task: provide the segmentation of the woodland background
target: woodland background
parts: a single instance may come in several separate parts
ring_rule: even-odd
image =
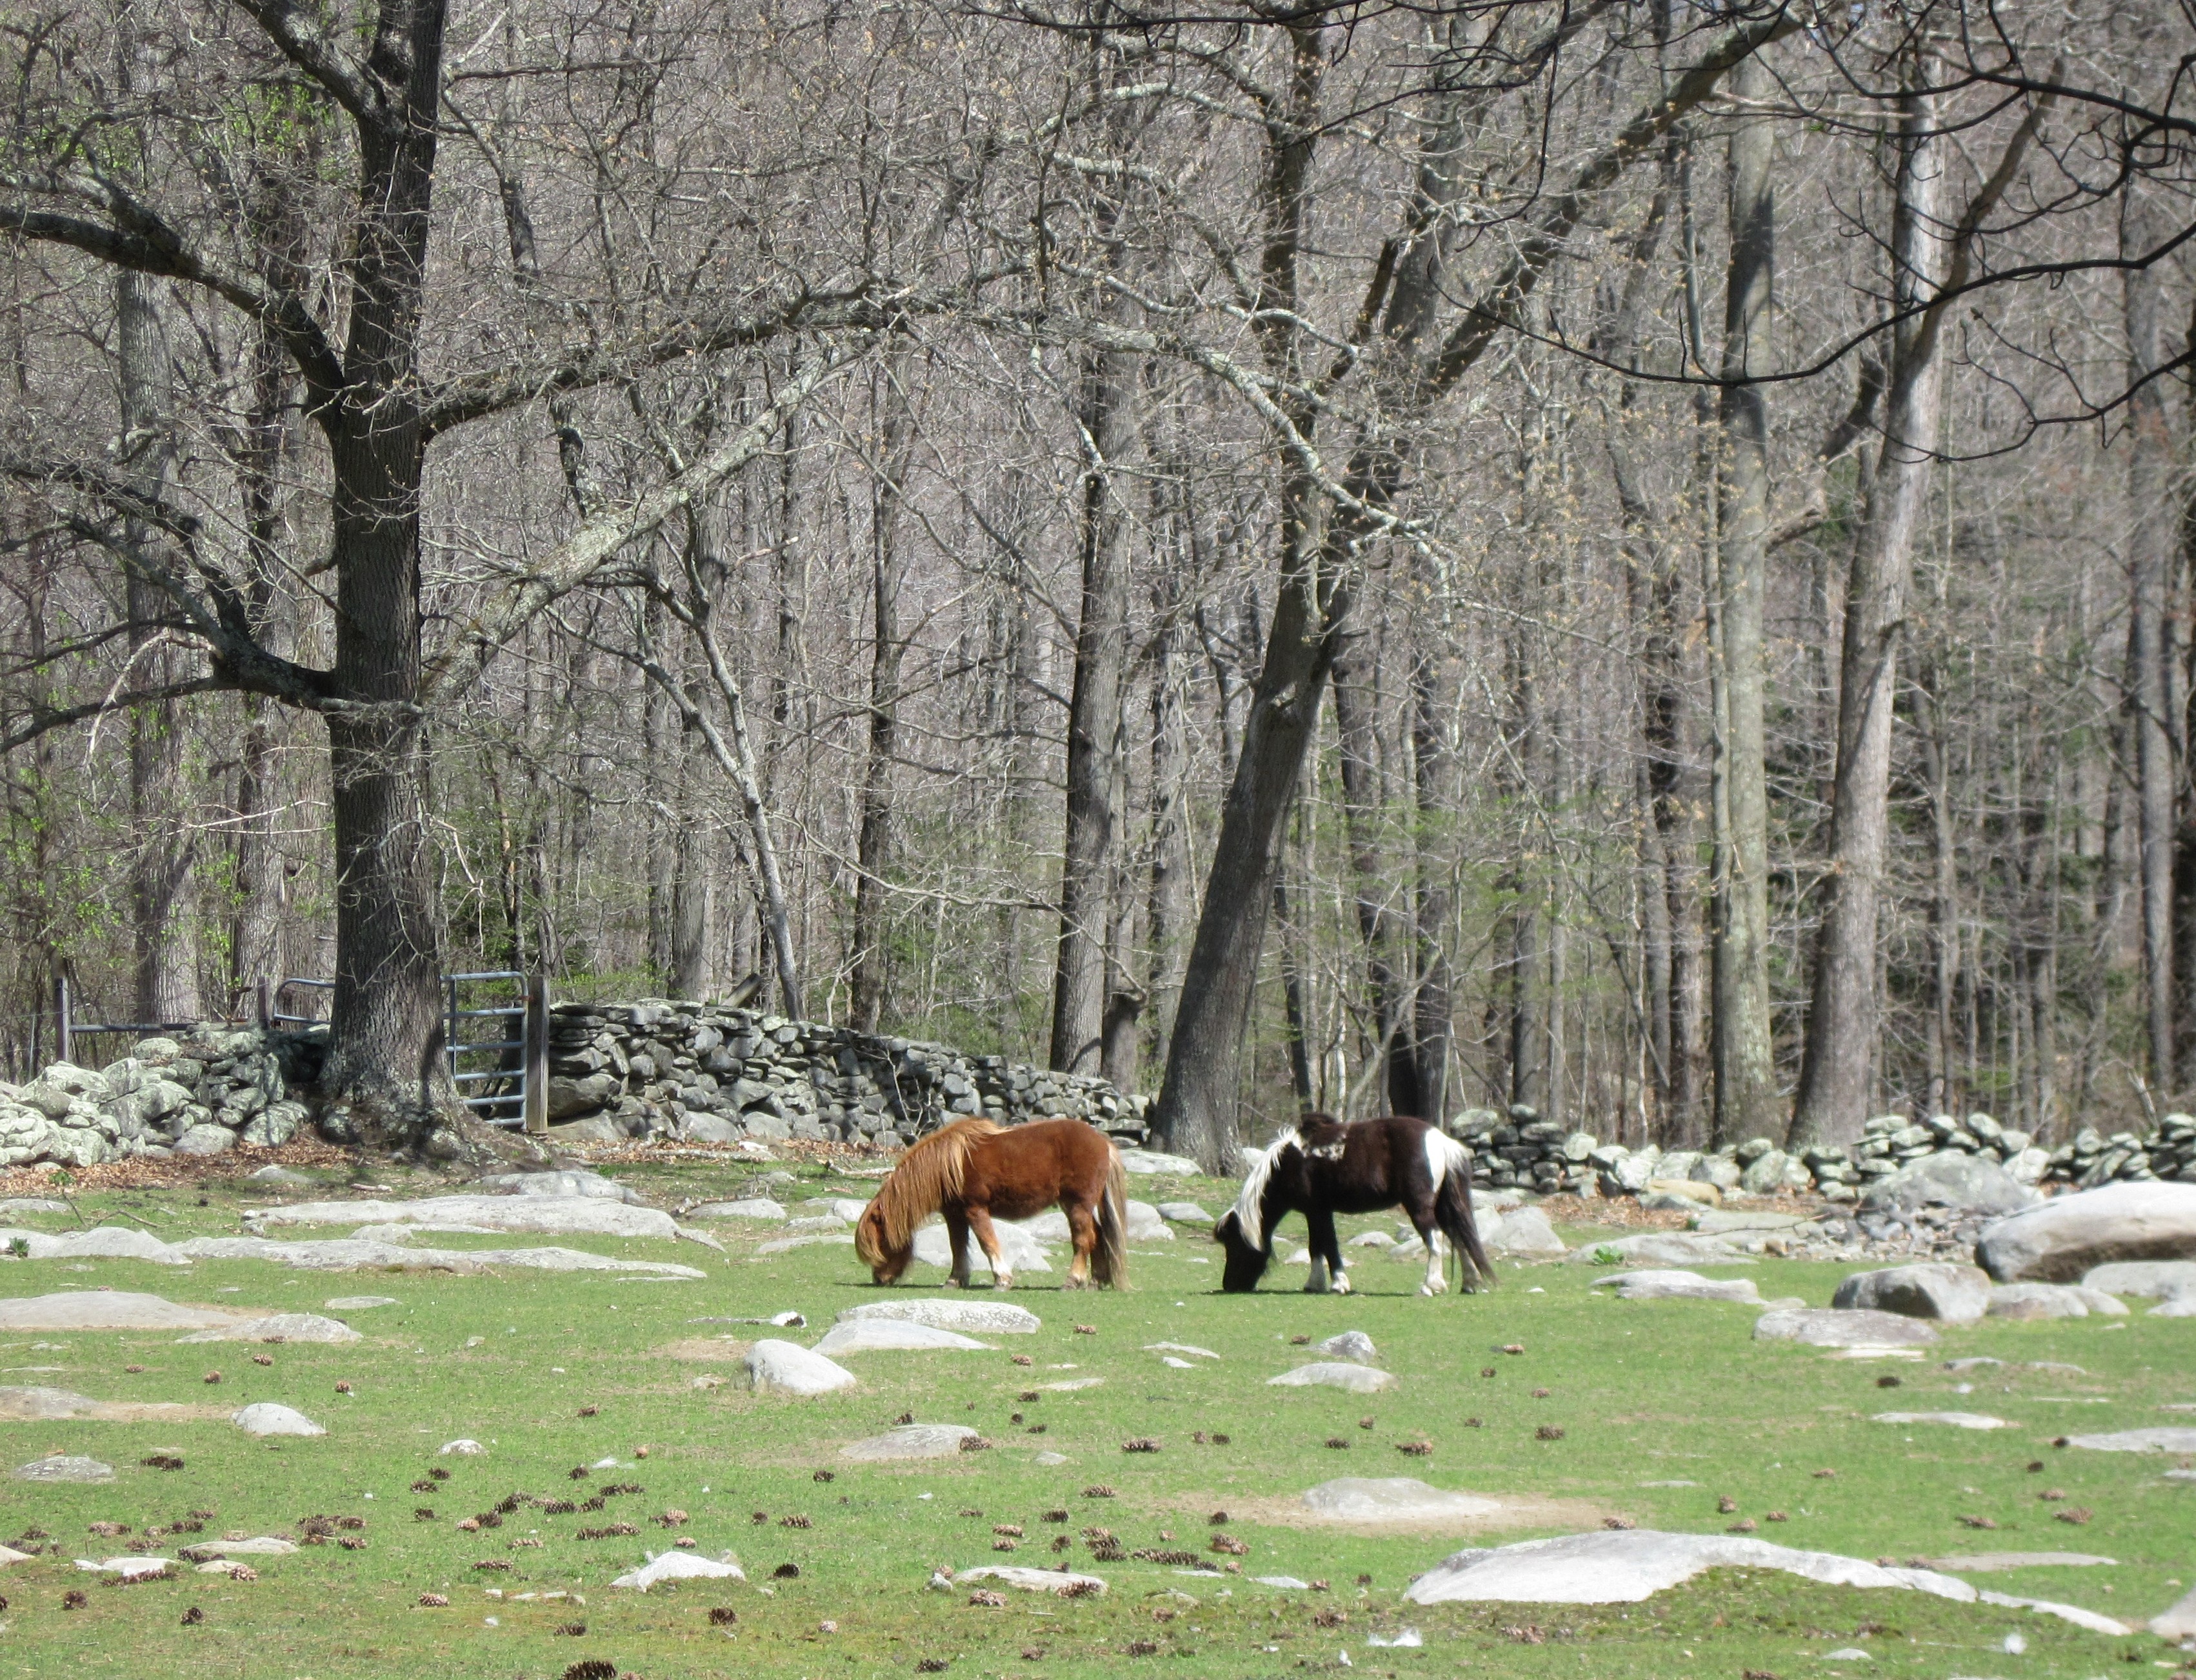
[[[2139,1119],[2196,1089],[2196,800],[2187,757],[2192,657],[2190,13],[2164,0],[1708,7],[1592,0],[1174,7],[899,1],[440,0],[20,0],[0,13],[0,1059],[20,1077],[57,973],[104,1019],[237,1013],[261,974],[335,974],[344,883],[330,751],[346,613],[404,621],[416,651],[384,767],[413,790],[423,962],[546,968],[559,997],[710,996],[760,971],[773,1007],[1161,1087],[1160,1135],[1220,1151],[1309,1103],[1349,1114],[1513,1103],[1625,1142],[1854,1134],[1869,1113],[1985,1110],[2045,1140]],[[413,405],[416,543],[365,595],[342,512],[357,437],[327,419],[373,346],[395,344],[375,402]],[[393,181],[410,180],[401,285],[374,289]],[[387,964],[350,927],[359,986]]]

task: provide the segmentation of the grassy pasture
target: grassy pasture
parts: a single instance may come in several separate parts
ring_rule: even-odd
[[[1402,1588],[1456,1547],[1598,1527],[1604,1518],[1706,1533],[1750,1517],[1777,1543],[1897,1561],[1990,1550],[2100,1552],[2118,1565],[1969,1575],[1978,1585],[2075,1603],[2139,1625],[2196,1583],[2196,1483],[2166,1479],[2173,1459],[2052,1448],[2055,1435],[2186,1421],[2160,1406],[2196,1402],[2196,1324],[2133,1318],[1948,1330],[1942,1354],[1920,1362],[1854,1362],[1749,1340],[1752,1310],[1708,1302],[1619,1302],[1591,1294],[1587,1265],[1508,1266],[1494,1295],[1420,1300],[1417,1265],[1362,1260],[1355,1297],[1303,1296],[1279,1267],[1256,1297],[1219,1296],[1217,1252],[1192,1234],[1136,1246],[1131,1292],[1072,1296],[1034,1273],[1013,1295],[1045,1323],[986,1352],[850,1355],[860,1388],[812,1401],[752,1396],[737,1388],[738,1354],[764,1329],[702,1320],[801,1310],[812,1342],[841,1308],[877,1297],[848,1248],[822,1245],[755,1259],[771,1229],[719,1224],[730,1258],[686,1244],[434,1236],[437,1247],[549,1242],[702,1266],[707,1281],[639,1281],[598,1274],[303,1273],[257,1262],[0,1261],[0,1295],[106,1285],[233,1307],[317,1312],[331,1296],[387,1294],[399,1304],[342,1315],[367,1338],[349,1346],[177,1345],[172,1334],[21,1335],[0,1342],[0,1382],[210,1408],[195,1421],[0,1423],[6,1468],[60,1448],[116,1465],[111,1485],[53,1487],[0,1479],[0,1541],[41,1528],[61,1549],[0,1573],[0,1676],[222,1676],[223,1680],[336,1680],[395,1674],[548,1680],[588,1660],[640,1677],[900,1675],[942,1660],[951,1675],[1278,1677],[1343,1667],[1372,1676],[1730,1677],[1852,1672],[2083,1679],[2179,1660],[2149,1634],[2117,1640],[2030,1613],[1724,1572],[1636,1606],[1406,1606]],[[255,1562],[257,1582],[198,1574],[119,1588],[70,1563],[122,1551],[87,1524],[164,1525],[205,1510],[204,1534],[163,1538],[155,1552],[232,1532],[292,1535],[308,1514],[363,1516],[362,1550],[326,1544]],[[1406,1475],[1500,1498],[1512,1508],[1490,1526],[1449,1533],[1352,1532],[1311,1526],[1291,1504],[1305,1487],[1343,1475]],[[239,1206],[274,1198],[258,1185],[86,1193],[88,1220],[134,1215],[167,1238],[234,1230]],[[1075,1602],[1010,1592],[1002,1609],[928,1588],[933,1569],[1054,1562],[1059,1534],[1111,1592]],[[1265,1384],[1306,1357],[1292,1341],[1366,1331],[1401,1387],[1374,1397]],[[854,1464],[837,1449],[906,1415],[981,1429],[991,1450],[914,1465]],[[608,1585],[679,1533],[741,1562],[749,1580],[632,1594]],[[1123,1550],[1206,1550],[1216,1531],[1247,1543],[1241,1576],[1193,1578],[1157,1562],[1090,1562],[1084,1528],[1110,1529]],[[280,1400],[327,1425],[321,1439],[253,1441],[224,1421],[229,1408]],[[578,1500],[610,1481],[642,1485],[598,1512],[550,1515],[527,1504],[478,1533],[455,1527],[514,1492]],[[757,1187],[754,1173],[620,1168],[658,1198]],[[1765,1293],[1826,1303],[1840,1268],[1769,1259],[1749,1269]],[[2015,1425],[1990,1433],[1872,1422],[1884,1410],[1986,1412]],[[1224,1204],[1227,1186],[1144,1180],[1138,1193]],[[811,1166],[780,1200],[858,1188]],[[1164,1340],[1218,1352],[1175,1370],[1144,1345]],[[1961,1377],[1941,1360],[1974,1353],[2009,1363]],[[1321,1593],[1257,1585],[1261,1574],[1328,1582]],[[1021,1399],[1041,1384],[1089,1377],[1101,1386]],[[940,1273],[918,1267],[901,1294],[938,1293]],[[436,1456],[462,1435],[489,1445],[483,1458]],[[1874,1660],[1824,1664],[1823,1653],[1858,1644]],[[620,1523],[639,1533],[581,1540],[577,1529]],[[1014,1554],[994,1553],[997,1525],[1020,1526]],[[1374,1646],[1411,1627],[1422,1646]]]

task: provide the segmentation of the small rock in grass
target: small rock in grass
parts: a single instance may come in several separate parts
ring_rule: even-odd
[[[246,1406],[232,1414],[231,1421],[249,1434],[257,1436],[319,1436],[327,1433],[324,1428],[291,1407],[271,1402],[258,1402]]]

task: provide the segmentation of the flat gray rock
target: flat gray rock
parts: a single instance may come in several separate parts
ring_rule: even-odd
[[[975,1334],[1033,1334],[1042,1327],[1041,1319],[1027,1309],[1003,1302],[957,1299],[917,1298],[874,1302],[841,1310],[835,1318],[840,1323],[876,1319],[896,1320]]]
[[[1184,1344],[1169,1341],[1144,1345],[1142,1351],[1181,1354],[1218,1361],[1222,1357],[1216,1352],[1192,1344]],[[1354,1331],[1344,1334],[1358,1334]]]
[[[2116,1566],[2118,1561],[2110,1557],[2064,1551],[1992,1552],[1955,1556],[1924,1560],[1925,1567],[1946,1573],[1994,1573],[2031,1567],[2060,1567]]]
[[[0,1218],[55,1214],[69,1214],[73,1210],[68,1202],[49,1198],[11,1198],[0,1199]]]
[[[2038,1320],[2090,1316],[2126,1316],[2129,1309],[2112,1295],[2083,1285],[2031,1283],[1997,1285],[1991,1292],[1988,1316],[2020,1320]]]
[[[728,1561],[710,1560],[688,1551],[671,1550],[650,1560],[644,1566],[613,1579],[612,1588],[646,1591],[662,1581],[692,1579],[746,1579],[740,1567]]]
[[[1020,1229],[1039,1242],[1066,1244],[1072,1239],[1072,1228],[1066,1214],[1055,1207],[1029,1219],[1014,1222]]]
[[[1756,1340],[1794,1342],[1805,1345],[1831,1348],[1917,1347],[1933,1345],[1940,1340],[1937,1331],[1925,1322],[1887,1313],[1854,1309],[1788,1308],[1765,1312],[1757,1321],[1753,1334]]]
[[[1913,1212],[1933,1204],[1963,1211],[1993,1215],[2012,1215],[2037,1204],[2037,1192],[2017,1181],[1996,1162],[1953,1151],[1942,1151],[1922,1158],[1870,1184],[1864,1192],[1861,1205],[1866,1209]]]
[[[1209,1227],[1215,1223],[1214,1216],[1193,1202],[1171,1201],[1156,1204],[1156,1210],[1162,1218],[1172,1222]]]
[[[122,1422],[182,1421],[192,1417],[194,1408],[176,1403],[121,1404],[104,1402],[65,1389],[41,1387],[0,1387],[0,1421],[52,1421],[75,1418]]]
[[[1072,1572],[1062,1572],[1015,1566],[985,1566],[958,1572],[954,1579],[956,1585],[973,1581],[990,1580],[1021,1591],[1056,1595],[1072,1592],[1077,1596],[1103,1596],[1108,1586],[1101,1578]]]
[[[1009,1272],[1048,1272],[1051,1269],[1039,1241],[1021,1227],[1008,1221],[994,1221],[994,1233],[1002,1251],[1002,1258]],[[916,1234],[912,1252],[916,1263],[950,1269],[952,1261],[948,1233],[942,1222],[921,1228]],[[971,1271],[989,1272],[991,1264],[971,1231],[968,1241]]]
[[[1895,1313],[1904,1317],[1956,1323],[1974,1323],[1984,1317],[1991,1299],[1991,1279],[1979,1267],[1955,1264],[1922,1263],[1862,1272],[1843,1279],[1832,1298],[1834,1308]]]
[[[1812,1222],[1811,1215],[1777,1212],[1714,1209],[1702,1213],[1693,1221],[1691,1229],[1702,1235],[1769,1234],[1789,1231],[1799,1226]]]
[[[805,1205],[823,1214],[827,1214],[852,1224],[858,1222],[866,1210],[869,1203],[858,1198],[840,1196],[810,1199]]]
[[[2147,1624],[2150,1631],[2161,1638],[2177,1641],[2196,1637],[2196,1590],[2193,1590],[2175,1604]]]
[[[1901,1425],[1936,1424],[1973,1430],[1987,1431],[2012,1426],[2006,1420],[1984,1414],[1952,1411],[1941,1412],[1892,1412],[1875,1415],[1875,1422]]]
[[[2112,1452],[2161,1452],[2179,1454],[2196,1454],[2196,1428],[2161,1427],[2069,1437],[2070,1445],[2076,1447]]]
[[[2169,1296],[2158,1306],[2149,1310],[2146,1316],[2167,1319],[2196,1318],[2196,1288],[2190,1288],[2177,1292]]]
[[[231,1421],[249,1434],[257,1436],[319,1436],[327,1433],[325,1429],[298,1411],[279,1403],[258,1402],[246,1406],[232,1414]]]
[[[1482,1237],[1483,1244],[1492,1252],[1539,1257],[1560,1257],[1569,1251],[1544,1213],[1536,1208],[1521,1207],[1505,1215],[1493,1230]]]
[[[317,1314],[291,1313],[247,1319],[186,1335],[180,1341],[189,1343],[228,1341],[349,1343],[362,1340],[360,1333],[335,1319]]]
[[[1174,1240],[1176,1234],[1156,1207],[1149,1203],[1128,1198],[1124,1203],[1124,1234],[1130,1241]]]
[[[224,1326],[240,1315],[204,1308],[179,1306],[156,1296],[117,1290],[65,1292],[0,1301],[0,1331],[46,1331],[165,1330],[194,1330]]]
[[[1711,1279],[1683,1269],[1650,1269],[1613,1273],[1594,1280],[1592,1288],[1614,1286],[1620,1298],[1629,1300],[1703,1299],[1760,1306],[1762,1302],[1757,1285],[1752,1279]]]
[[[300,1550],[296,1543],[278,1536],[261,1536],[239,1540],[218,1540],[192,1544],[182,1549],[179,1555],[183,1560],[195,1564],[222,1558],[290,1556]]]
[[[881,1435],[849,1443],[841,1448],[841,1456],[866,1463],[929,1459],[958,1457],[962,1440],[978,1437],[977,1429],[959,1424],[916,1424],[899,1426]]]
[[[17,1468],[12,1474],[19,1481],[44,1483],[104,1483],[114,1480],[113,1467],[88,1457],[57,1455],[30,1462]]]
[[[852,1234],[836,1232],[810,1232],[800,1234],[775,1238],[758,1245],[755,1250],[757,1256],[771,1256],[813,1246],[853,1246],[855,1240]]]
[[[1132,1175],[1199,1176],[1204,1170],[1198,1163],[1188,1158],[1140,1149],[1124,1147],[1117,1151],[1125,1171]]]
[[[0,1229],[0,1250],[19,1239],[27,1250],[25,1257],[33,1260],[107,1258],[137,1260],[156,1264],[188,1265],[190,1260],[168,1244],[142,1230],[129,1227],[104,1226],[59,1236],[15,1228]]]
[[[1303,1504],[1316,1515],[1332,1521],[1360,1524],[1392,1523],[1403,1527],[1478,1518],[1499,1511],[1499,1502],[1471,1493],[1439,1491],[1414,1478],[1338,1478],[1319,1485],[1301,1495]]]
[[[2091,1268],[2080,1280],[2083,1286],[2112,1295],[2162,1299],[2186,1290],[2196,1290],[2196,1260],[2109,1263]]]
[[[1377,1347],[1367,1333],[1353,1330],[1338,1333],[1313,1345],[1309,1351],[1335,1359],[1363,1364],[1375,1363],[1378,1357]]]
[[[2073,1282],[2108,1263],[2196,1259],[2196,1184],[2122,1182],[2054,1198],[1985,1227],[1977,1244],[1977,1260],[1998,1281]]]
[[[702,1279],[707,1276],[701,1269],[670,1262],[625,1260],[558,1246],[468,1250],[455,1250],[350,1238],[282,1240],[251,1237],[192,1238],[176,1247],[191,1258],[257,1259],[298,1268],[324,1271],[374,1270],[430,1271],[474,1273],[509,1267],[557,1272],[607,1271],[672,1279]]]
[[[675,1221],[662,1210],[628,1204],[620,1200],[589,1195],[453,1195],[399,1202],[379,1200],[304,1203],[246,1211],[245,1220],[256,1226],[398,1224],[471,1227],[496,1232],[674,1238],[679,1233]]]
[[[308,1175],[296,1172],[278,1164],[270,1163],[254,1170],[246,1176],[251,1181],[292,1186],[309,1186],[318,1182]]]
[[[527,1196],[583,1197],[619,1201],[632,1205],[643,1204],[638,1191],[587,1169],[535,1172],[513,1172],[487,1176],[475,1181],[479,1188],[488,1192]]]
[[[65,1389],[37,1386],[0,1386],[0,1419],[9,1421],[49,1421],[97,1417],[107,1409],[102,1402]]]
[[[991,1350],[987,1344],[961,1334],[921,1323],[886,1319],[870,1319],[835,1324],[814,1346],[812,1352],[831,1357],[876,1351]]]
[[[1929,1570],[1891,1567],[1828,1553],[1799,1550],[1745,1537],[1679,1533],[1638,1529],[1571,1535],[1457,1552],[1418,1579],[1403,1596],[1419,1604],[1467,1602],[1592,1604],[1642,1602],[1711,1567],[1772,1568],[1830,1585],[1921,1590],[1949,1599],[1974,1602],[1976,1591],[1956,1579]]]
[[[817,1395],[856,1385],[856,1377],[829,1358],[793,1343],[772,1338],[756,1342],[744,1359],[748,1386],[760,1392],[777,1393],[805,1397]]]
[[[399,1303],[396,1298],[376,1296],[355,1296],[330,1298],[323,1304],[332,1311],[362,1311]]]
[[[1583,1242],[1569,1255],[1572,1263],[1609,1264],[1603,1256],[1614,1253],[1618,1262],[1642,1266],[1674,1267],[1751,1265],[1756,1263],[1722,1238],[1685,1233],[1648,1233],[1627,1237]]]
[[[1324,1386],[1358,1394],[1375,1393],[1397,1385],[1398,1380],[1393,1374],[1358,1365],[1334,1362],[1310,1364],[1268,1379],[1268,1386]]]
[[[789,1219],[788,1210],[779,1203],[768,1198],[754,1197],[732,1200],[706,1203],[689,1209],[686,1215],[690,1219],[731,1219],[768,1221],[782,1221]]]

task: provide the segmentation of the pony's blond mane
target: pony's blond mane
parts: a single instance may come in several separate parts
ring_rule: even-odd
[[[871,1204],[877,1235],[886,1254],[862,1256],[870,1263],[905,1251],[922,1222],[961,1192],[968,1154],[978,1144],[1005,1129],[997,1123],[980,1118],[963,1118],[951,1123],[910,1146],[899,1163],[883,1182]],[[866,1224],[860,1234],[870,1234]]]

